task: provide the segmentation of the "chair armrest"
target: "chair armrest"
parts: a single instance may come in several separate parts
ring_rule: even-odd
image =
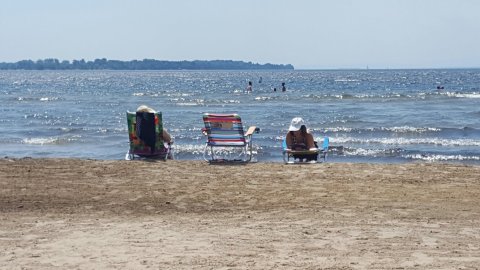
[[[256,133],[254,132],[258,133],[260,129],[255,126],[252,126],[251,128],[250,126],[244,136],[250,136],[254,134],[252,133]]]

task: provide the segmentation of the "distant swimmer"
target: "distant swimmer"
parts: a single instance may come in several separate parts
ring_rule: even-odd
[[[437,90],[444,90],[444,86],[439,85],[438,87],[437,85]]]
[[[252,92],[253,88],[252,83],[253,82],[249,81],[247,86],[246,89],[247,92]]]
[[[278,90],[274,87],[273,90],[275,92]]]
[[[263,79],[260,75],[259,81],[257,82],[262,83]]]
[[[286,90],[285,82],[282,82],[282,92],[285,92]]]

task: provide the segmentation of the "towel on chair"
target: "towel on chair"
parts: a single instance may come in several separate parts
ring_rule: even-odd
[[[136,134],[138,138],[143,141],[146,145],[150,147],[151,153],[153,154],[155,150],[156,137],[155,126],[155,114],[147,112],[136,112]]]

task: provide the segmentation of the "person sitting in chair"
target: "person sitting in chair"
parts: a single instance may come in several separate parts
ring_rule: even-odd
[[[173,143],[172,137],[171,136],[167,131],[164,127],[162,135],[163,139],[164,142],[169,144]],[[155,113],[155,110],[145,105],[142,105],[138,107],[136,111],[137,113],[140,112]],[[154,138],[153,140],[155,140]]]
[[[313,136],[307,129],[304,120],[300,117],[296,117],[292,119],[286,138],[287,148],[293,150],[317,150],[316,142],[314,140]],[[317,154],[298,154],[293,157],[301,160],[305,159],[308,161],[317,160]]]

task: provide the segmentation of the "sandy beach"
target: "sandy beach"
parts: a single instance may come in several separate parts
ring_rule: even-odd
[[[209,165],[200,161],[171,161],[163,162],[60,159],[18,159],[2,158],[0,162],[0,269],[480,269],[480,167],[448,164],[366,164],[332,163],[308,165],[285,165],[278,163],[255,163],[235,166]]]

